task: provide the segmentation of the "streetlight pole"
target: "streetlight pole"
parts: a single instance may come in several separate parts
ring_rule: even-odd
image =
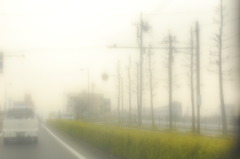
[[[88,105],[90,108],[90,76],[89,69],[87,68],[82,68],[81,71],[87,71],[87,76],[88,80],[87,78],[88,82]]]

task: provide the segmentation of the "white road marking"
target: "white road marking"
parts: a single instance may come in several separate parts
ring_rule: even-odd
[[[64,142],[51,131],[44,125],[42,123],[42,127],[51,135],[61,144],[63,145],[61,146],[63,146],[67,149],[79,159],[87,159],[82,155],[80,154],[75,150]]]

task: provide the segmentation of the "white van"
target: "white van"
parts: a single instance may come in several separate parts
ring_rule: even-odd
[[[34,113],[34,111],[32,107],[20,106],[19,107],[15,107],[8,109],[3,120],[3,140],[5,144],[9,142],[10,140],[21,139],[28,139],[36,143],[38,142],[38,121]]]

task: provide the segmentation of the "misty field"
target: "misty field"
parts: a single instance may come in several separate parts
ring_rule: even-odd
[[[201,136],[190,134],[183,134],[175,132],[160,132],[148,131],[118,127],[111,126],[99,125],[91,123],[88,123],[77,121],[55,120],[51,120],[47,122],[52,126],[61,131],[79,140],[87,142],[109,153],[122,159],[219,159],[226,155],[230,150],[233,144],[234,139],[225,137],[223,138],[209,137]]]

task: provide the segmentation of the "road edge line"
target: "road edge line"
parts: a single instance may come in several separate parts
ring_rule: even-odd
[[[67,149],[78,158],[81,159],[86,159],[86,158],[71,147],[63,141],[58,137],[50,130],[45,125],[41,124],[42,127],[51,135],[63,146]]]

